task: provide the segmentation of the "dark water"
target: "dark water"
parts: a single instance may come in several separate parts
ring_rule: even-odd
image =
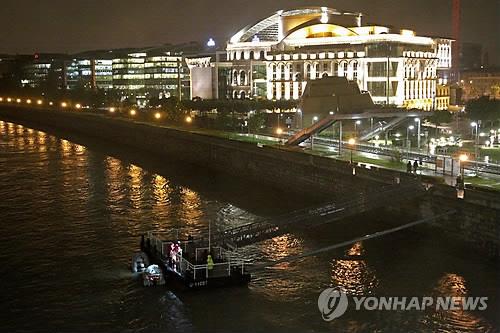
[[[178,228],[187,233],[207,227],[209,221],[219,229],[250,222],[261,216],[273,216],[310,203],[298,198],[292,200],[283,193],[261,188],[225,175],[213,175],[205,170],[189,168],[168,160],[158,160],[140,153],[116,149],[88,139],[72,138],[78,144],[16,124],[0,121],[0,249],[1,285],[0,332],[203,332],[270,331],[333,332],[493,332],[499,330],[499,269],[497,265],[474,254],[426,229],[407,231],[352,246],[348,248],[274,267],[258,273],[248,287],[198,292],[184,292],[161,288],[145,288],[129,273],[128,264],[138,245],[139,235],[145,231]],[[344,316],[328,323],[323,321],[317,307],[317,297],[323,289],[333,285],[343,286],[352,295],[393,295],[416,296],[456,295],[489,296],[488,309],[484,311],[348,311]],[[314,249],[388,227],[388,219],[405,219],[384,214],[372,214],[317,230],[279,237],[240,250],[256,262],[272,260]],[[360,255],[356,258],[345,259],[345,254]]]

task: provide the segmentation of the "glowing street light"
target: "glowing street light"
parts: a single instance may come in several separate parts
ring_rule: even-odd
[[[468,160],[468,158],[469,158],[467,154],[462,154],[459,156],[460,166],[460,172],[463,180],[464,173],[464,170],[465,164]]]
[[[31,99],[27,99],[26,102],[27,104],[31,104],[32,103]]]
[[[361,120],[356,120],[354,123],[354,127],[355,137],[359,136],[357,134],[357,128],[360,124],[361,126]]]
[[[156,112],[154,116],[156,119],[160,119],[161,117],[161,116],[160,112]]]
[[[348,141],[348,142],[350,149],[350,162],[352,165],[353,161],[353,149],[356,142],[356,140],[354,138],[350,138]]]
[[[21,103],[21,99],[17,98],[19,99],[16,99],[17,104],[18,103]]]
[[[283,132],[284,131],[280,128],[277,128],[276,130],[276,134],[281,135]]]
[[[61,105],[61,107],[65,108],[69,105],[65,102],[62,102]]]
[[[131,116],[135,116],[137,112],[136,111],[135,109],[131,109],[133,110],[129,110],[131,111],[129,112]]]
[[[3,102],[3,97],[0,97],[0,102]]]
[[[82,105],[78,103],[75,105],[76,109],[81,109],[82,107]]]
[[[40,99],[38,100],[37,101],[37,105],[42,105],[43,103],[44,102]]]
[[[50,106],[53,106],[54,103],[51,101],[49,103]]]
[[[10,102],[8,103],[12,102],[12,99],[11,98],[7,98],[7,102]]]
[[[417,117],[413,120],[418,124],[417,131],[417,148],[420,149],[421,139],[421,119]]]
[[[191,123],[192,122],[192,118],[189,116],[188,115],[185,119],[185,120],[187,123]]]
[[[115,107],[110,107],[109,110],[110,113],[114,113],[116,111]]]

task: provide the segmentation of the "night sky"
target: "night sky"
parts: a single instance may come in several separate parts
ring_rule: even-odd
[[[339,0],[335,1],[263,0],[244,1],[240,0],[218,0],[212,1],[196,0],[2,0],[0,6],[0,53],[69,52],[75,52],[94,49],[147,46],[188,41],[205,41],[211,36],[219,43],[223,43],[239,29],[260,19],[279,9],[283,9],[304,6],[325,6],[350,11],[362,11],[365,15],[365,23],[371,22],[415,29],[419,35],[427,35],[451,37],[451,0]],[[490,63],[500,64],[500,52],[498,42],[500,38],[500,0],[462,0],[462,40],[480,42],[488,52]]]

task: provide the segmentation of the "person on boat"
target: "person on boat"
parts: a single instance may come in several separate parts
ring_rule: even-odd
[[[208,270],[212,270],[214,266],[214,262],[211,255],[209,254],[208,253],[207,260],[207,268]]]

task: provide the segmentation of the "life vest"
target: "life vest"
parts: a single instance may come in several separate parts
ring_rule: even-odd
[[[207,268],[210,270],[212,270],[214,266],[214,263],[212,258],[211,255],[208,255],[207,258]]]

